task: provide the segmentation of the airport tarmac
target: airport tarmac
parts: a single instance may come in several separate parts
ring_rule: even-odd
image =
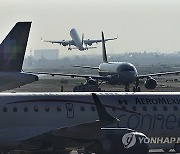
[[[53,77],[49,76],[40,76],[40,80],[36,82],[26,85],[22,86],[22,87],[11,90],[8,91],[13,92],[60,92],[63,85],[63,91],[71,92],[75,86],[85,82],[85,80],[80,78],[76,78],[62,77],[57,76]],[[156,79],[158,82],[158,86],[153,90],[149,90],[144,87],[143,82],[145,81],[141,81],[140,83],[141,91],[150,91],[169,92],[180,92],[180,77],[178,76],[169,76],[171,77],[166,77],[156,78]],[[114,91],[123,92],[124,90],[124,86],[122,85],[111,85],[104,83],[100,86],[103,91]],[[132,91],[132,84],[130,88]]]

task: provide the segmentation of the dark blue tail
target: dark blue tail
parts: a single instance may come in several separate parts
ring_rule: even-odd
[[[0,45],[0,71],[7,72],[20,72],[22,69],[23,62],[27,44],[28,39],[31,25],[31,22],[18,22],[12,29]]]

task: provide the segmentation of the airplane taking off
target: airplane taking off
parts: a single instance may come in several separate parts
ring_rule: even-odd
[[[121,109],[121,105],[118,103],[118,99],[122,99],[123,95],[115,93],[73,93],[1,93],[0,98],[0,151],[5,152],[13,150],[28,150],[33,152],[40,151],[40,152],[49,150],[53,153],[59,152],[62,154],[67,154],[66,151],[77,150],[83,150],[83,153],[95,152],[97,154],[147,154],[149,149],[149,144],[141,141],[147,139],[146,135],[128,128],[107,128],[108,125],[116,123],[122,123],[116,118],[122,114],[129,114],[131,111]],[[133,143],[129,143],[128,139],[123,135],[129,135],[129,137],[133,137]]]
[[[88,50],[88,49],[97,48],[95,47],[87,47],[89,46],[93,45],[91,44],[102,42],[102,40],[100,39],[94,40],[90,39],[84,40],[84,34],[82,35],[82,39],[80,39],[80,38],[76,30],[76,28],[75,30],[74,28],[70,30],[70,35],[72,39],[73,40],[66,40],[68,41],[64,40],[60,41],[42,40],[44,42],[48,42],[54,44],[54,43],[59,44],[65,46],[69,46],[68,49],[68,50],[77,49],[81,51]],[[105,41],[114,40],[118,38],[116,37],[117,38],[113,38],[105,39]],[[75,48],[71,48],[71,45],[75,46]],[[85,44],[85,48],[84,46]]]
[[[21,86],[38,80],[38,76],[29,73],[25,73],[21,72],[25,53],[26,48],[29,35],[30,28],[31,26],[31,22],[18,22],[12,29],[0,45],[0,91],[8,90],[11,89],[16,88]]]
[[[73,77],[71,78],[78,77],[84,78],[88,81],[86,83],[90,85],[94,85],[98,86],[103,82],[105,82],[113,85],[116,84],[125,85],[125,90],[126,92],[130,91],[129,86],[131,85],[129,84],[134,84],[133,90],[134,92],[136,91],[140,92],[141,90],[139,86],[139,80],[142,79],[146,78],[146,80],[144,84],[146,88],[151,90],[156,88],[157,84],[157,82],[153,77],[157,76],[168,75],[178,75],[180,72],[180,71],[170,72],[157,73],[151,74],[139,75],[137,70],[135,66],[133,64],[126,62],[108,62],[106,52],[105,41],[103,31],[102,34],[102,45],[103,59],[103,63],[100,64],[99,67],[83,66],[76,65],[75,67],[85,68],[94,69],[98,70],[99,75],[86,75],[72,74],[56,73],[40,72],[36,74],[46,74],[54,76],[57,75],[64,76],[68,76]],[[101,81],[100,83],[98,82]]]

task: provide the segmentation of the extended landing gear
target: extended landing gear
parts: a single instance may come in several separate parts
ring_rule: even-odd
[[[139,86],[139,79],[136,79],[135,84],[135,86],[133,88],[133,92],[141,92],[141,88]]]
[[[139,86],[137,87],[134,86],[133,88],[133,92],[141,92],[141,88]]]

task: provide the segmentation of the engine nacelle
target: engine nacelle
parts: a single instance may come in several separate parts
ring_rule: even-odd
[[[147,79],[144,84],[146,88],[152,90],[150,89],[155,89],[157,85],[157,81],[153,78],[151,77]]]
[[[144,134],[136,132],[133,132],[122,135],[123,134],[118,134],[108,135],[105,139],[98,142],[89,147],[88,150],[89,150],[98,154],[135,154],[147,154],[149,150],[149,144],[146,142],[144,141],[148,141],[148,139]],[[126,135],[128,136],[125,136]]]
[[[90,46],[93,44],[91,43],[86,43]]]
[[[64,46],[67,46],[68,44],[65,40],[61,40],[64,42],[60,43]]]
[[[62,43],[63,46],[67,46],[68,44],[65,42]]]

